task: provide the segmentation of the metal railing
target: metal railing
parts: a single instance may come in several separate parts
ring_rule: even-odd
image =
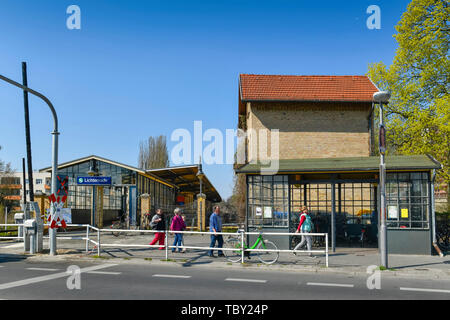
[[[8,227],[10,226],[17,227],[17,231],[15,230],[0,230],[0,234],[5,233],[13,232],[17,232],[17,236],[4,236],[0,235],[0,239],[6,239],[10,240],[19,239],[24,240],[24,236],[22,231],[22,235],[20,235],[20,227],[22,227],[23,229],[24,224],[0,224],[0,227]]]
[[[57,239],[66,240],[85,240],[85,252],[90,253],[90,244],[94,244],[94,250],[97,249],[97,256],[101,255],[102,248],[109,247],[121,247],[150,248],[163,247],[165,251],[165,258],[168,259],[169,249],[183,249],[206,250],[235,251],[239,250],[241,255],[240,263],[244,263],[244,258],[247,252],[267,252],[290,253],[321,253],[325,254],[325,264],[327,268],[329,264],[329,260],[328,233],[301,233],[247,232],[239,230],[238,232],[216,232],[182,231],[175,231],[141,230],[119,229],[103,229],[97,228],[88,224],[68,224],[67,227],[79,227],[86,228],[86,232],[85,236],[70,236],[57,234]],[[278,236],[323,236],[325,239],[325,248],[322,250],[302,250],[280,249],[253,249],[247,248],[244,240],[247,235]],[[195,246],[184,245],[178,246],[168,245],[169,242],[168,235],[177,233],[182,234],[209,235],[227,235],[233,237],[240,238],[240,247],[236,248]],[[101,233],[114,233],[150,233],[152,234],[161,233],[165,234],[164,244],[144,244],[102,243],[101,238]],[[96,236],[96,240],[94,240],[92,230]],[[14,226],[24,226],[22,225],[14,224]],[[14,239],[19,238],[23,239],[23,237],[15,237]],[[48,236],[43,238],[49,238]]]
[[[169,245],[168,235],[177,233],[182,234],[211,235],[225,235],[239,237],[241,246],[239,250],[241,253],[241,263],[244,263],[244,257],[247,252],[267,252],[290,253],[321,253],[325,254],[325,263],[327,268],[329,264],[328,249],[328,233],[276,233],[248,232],[242,231],[233,233],[227,232],[216,232],[182,231],[171,231],[167,230],[163,231],[151,230],[108,229],[100,229],[86,224],[87,228],[86,239],[86,252],[89,252],[89,243],[93,243],[97,249],[97,255],[100,256],[102,247],[146,247],[150,248],[155,247],[164,247],[166,261],[168,258],[169,249],[185,249],[204,250],[208,251],[212,250],[229,251],[236,251],[238,248],[223,248],[199,246],[191,246],[187,245],[177,246]],[[324,250],[300,250],[278,249],[254,249],[246,248],[244,239],[248,235],[286,236],[323,236],[325,239],[325,246]],[[101,234],[106,232],[109,233],[113,232],[134,233],[165,233],[165,238],[164,245],[158,244],[151,245],[149,244],[139,244],[101,243]],[[97,241],[90,239],[89,228],[97,232]]]

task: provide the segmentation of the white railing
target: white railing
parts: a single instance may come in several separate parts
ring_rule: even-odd
[[[216,232],[182,231],[173,231],[139,230],[117,229],[101,229],[88,225],[86,239],[86,252],[89,252],[89,243],[93,243],[97,248],[97,253],[99,257],[101,253],[101,247],[164,247],[166,260],[168,259],[168,253],[169,249],[186,249],[205,250],[236,251],[238,248],[223,248],[204,246],[192,246],[186,245],[178,246],[168,245],[169,241],[168,238],[169,234],[173,234],[177,233],[184,234],[209,235],[228,235],[228,236],[240,238],[241,263],[244,263],[244,257],[246,252],[267,252],[290,253],[324,253],[326,258],[325,263],[328,268],[328,261],[329,263],[328,250],[328,233],[265,233],[240,231],[235,233],[225,232]],[[247,235],[276,236],[321,236],[325,237],[325,250],[299,250],[277,249],[253,249],[247,248],[244,240]],[[109,233],[113,232],[123,233],[165,233],[165,238],[164,245],[156,244],[152,245],[148,244],[128,244],[114,243],[110,244],[101,242],[101,233],[105,232]],[[97,233],[97,242],[89,238],[89,229],[94,229]]]
[[[325,254],[325,263],[327,268],[329,263],[328,233],[295,233],[251,232],[239,231],[234,233],[226,232],[216,232],[182,231],[171,231],[167,230],[163,231],[149,230],[111,229],[100,229],[87,224],[68,224],[67,227],[81,227],[86,228],[86,236],[65,236],[60,233],[57,234],[57,239],[68,240],[82,240],[86,241],[86,253],[90,252],[90,243],[94,244],[94,249],[97,249],[97,255],[100,256],[102,247],[136,247],[149,248],[164,247],[166,260],[168,259],[169,249],[188,249],[201,250],[240,251],[241,257],[240,261],[244,264],[244,257],[247,252],[267,252],[290,253],[321,253]],[[317,236],[321,236],[325,238],[325,248],[322,250],[299,250],[277,249],[251,249],[246,247],[245,239],[247,235],[262,236],[309,236],[313,237]],[[185,246],[187,245],[177,246],[169,245],[168,235],[176,233],[184,234],[207,235],[227,235],[239,239],[240,248],[224,248],[199,246]],[[161,233],[165,234],[164,244],[138,244],[106,243],[102,243],[101,238],[101,233],[153,233],[151,234]],[[96,233],[96,241],[92,239],[91,229]]]
[[[17,236],[0,236],[0,239],[22,239],[23,242],[24,237],[22,231],[22,237],[20,234],[19,228],[25,226],[22,224],[0,224],[0,227],[8,227],[10,226],[17,227]],[[0,234],[3,233],[14,232],[16,231],[14,230],[0,230]]]

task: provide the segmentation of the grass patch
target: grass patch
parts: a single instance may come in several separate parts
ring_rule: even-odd
[[[383,266],[379,266],[377,269],[381,271],[396,271],[396,269],[392,268],[387,268]]]
[[[108,257],[101,256],[95,255],[93,256],[92,257],[92,258],[99,259],[111,259]]]
[[[176,260],[172,259],[168,258],[170,259],[161,259],[161,261],[168,262],[176,262]]]
[[[131,258],[125,257],[125,258],[122,259],[126,260],[131,260]]]
[[[144,260],[148,261],[152,261],[152,258],[144,258]]]
[[[227,265],[232,265],[234,263],[228,262]]]

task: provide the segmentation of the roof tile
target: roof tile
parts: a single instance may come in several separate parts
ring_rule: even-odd
[[[290,101],[358,101],[371,102],[373,93],[379,91],[367,76],[325,76],[315,75],[311,76],[297,75],[266,75],[240,74],[240,89],[242,101],[265,101],[269,100]]]

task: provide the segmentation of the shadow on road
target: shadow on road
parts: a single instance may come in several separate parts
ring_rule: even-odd
[[[14,262],[21,261],[27,259],[27,257],[26,255],[16,254],[0,254],[0,263]]]

